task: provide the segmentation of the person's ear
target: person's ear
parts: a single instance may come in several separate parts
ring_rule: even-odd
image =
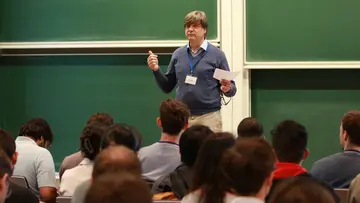
[[[188,122],[184,125],[183,130],[184,130],[188,128],[189,124]]]
[[[12,163],[13,167],[16,163],[18,158],[18,152],[15,152],[12,157],[11,163],[12,161],[11,165]]]
[[[162,128],[162,125],[160,117],[157,117],[156,122],[159,128]]]
[[[306,160],[309,155],[310,151],[309,153],[309,149],[305,149],[302,160]]]

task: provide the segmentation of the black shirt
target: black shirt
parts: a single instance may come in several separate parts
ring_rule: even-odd
[[[39,203],[39,200],[36,195],[31,192],[30,189],[29,189],[22,187],[10,182],[9,185],[9,190],[11,190],[10,196],[6,199],[5,203],[25,203],[23,202],[30,203]]]

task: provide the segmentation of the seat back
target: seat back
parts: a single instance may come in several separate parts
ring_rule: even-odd
[[[73,197],[67,196],[58,196],[56,199],[56,203],[71,203],[71,198]]]
[[[25,188],[29,188],[28,182],[27,181],[25,177],[21,176],[11,176],[9,179],[9,181],[17,185]]]
[[[340,203],[347,203],[347,201],[348,189],[334,189],[335,192],[340,199]]]

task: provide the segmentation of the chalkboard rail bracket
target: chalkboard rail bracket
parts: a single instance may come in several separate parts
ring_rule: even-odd
[[[172,53],[177,48],[185,45],[187,41],[180,40],[182,41],[106,41],[96,42],[92,41],[88,42],[26,42],[4,43],[0,43],[0,52],[1,56],[11,56],[18,55],[16,56],[47,55],[146,55],[148,52],[150,50],[157,54],[161,54],[168,55]],[[208,41],[218,47],[220,47],[219,41],[211,40]]]

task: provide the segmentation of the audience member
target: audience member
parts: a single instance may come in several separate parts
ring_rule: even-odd
[[[114,146],[123,145],[136,152],[140,149],[141,143],[141,137],[142,137],[138,131],[133,127],[123,123],[118,123],[120,124],[114,124],[108,128],[105,134],[102,139],[101,144],[101,149],[104,149],[110,146]]]
[[[31,189],[40,199],[41,201],[48,202],[55,202],[57,194],[55,175],[55,168],[53,158],[49,151],[46,148],[50,146],[53,139],[53,135],[49,125],[43,118],[33,118],[21,126],[18,137],[16,139],[16,150],[18,153],[18,159],[14,168],[13,175],[22,176],[26,178]]]
[[[99,177],[95,179],[87,194],[86,198],[85,203],[139,203],[152,203],[151,195],[145,182],[138,176],[124,172],[119,173],[108,173]]]
[[[162,133],[159,141],[147,147],[142,148],[139,152],[139,157],[142,167],[143,174],[143,178],[149,181],[154,181],[161,177],[170,173],[174,171],[181,163],[180,159],[179,146],[178,144],[179,140],[180,134],[187,126],[190,113],[186,105],[181,102],[176,100],[169,99],[162,102],[159,109],[160,113],[160,117],[157,118],[157,125],[162,129]]]
[[[11,172],[12,170],[9,162],[7,156],[6,156],[4,151],[0,150],[0,203],[5,203],[6,198],[7,198],[10,196],[11,192],[11,188],[9,188],[9,177],[11,176]]]
[[[153,185],[151,190],[152,194],[156,194],[153,198],[154,200],[163,199],[181,199],[188,193],[192,178],[192,169],[196,160],[199,150],[205,140],[210,136],[214,136],[214,132],[208,127],[203,125],[195,125],[191,127],[186,129],[182,134],[179,141],[179,145],[182,164],[176,168],[173,172],[156,180]]]
[[[1,158],[8,160],[10,164],[11,170],[11,172],[9,172],[9,176],[11,176],[15,163],[16,165],[18,154],[16,151],[15,141],[10,133],[2,129],[0,129],[0,150],[2,150],[4,155],[5,156]],[[35,194],[30,191],[30,189],[19,186],[11,182],[9,184],[9,190],[10,192],[8,197],[5,202],[8,203],[18,203],[22,202],[26,199],[26,203],[37,203],[40,201],[39,200]]]
[[[252,138],[243,140],[237,142],[234,148],[226,151],[223,157],[223,163],[224,171],[227,175],[231,183],[229,186],[237,196],[231,203],[263,203],[272,185],[273,173],[275,166],[275,156],[272,148],[266,140],[261,138]]]
[[[238,135],[238,139],[246,138],[259,137],[263,137],[263,128],[261,124],[255,118],[251,117],[246,117],[248,118],[244,118],[239,124],[237,130]]]
[[[324,158],[319,160],[314,163],[310,172],[314,177],[326,183],[334,188],[348,188],[351,182],[360,172],[360,111],[350,111],[342,118],[340,128],[340,143],[344,150],[344,151]]]
[[[337,203],[333,195],[324,185],[312,178],[304,176],[297,176],[291,177],[286,179],[278,184],[273,188],[273,192],[268,202],[271,203]]]
[[[66,157],[64,159],[61,165],[59,171],[59,175],[61,181],[62,177],[63,173],[67,170],[75,167],[79,165],[84,158],[81,152],[82,151],[79,151]],[[91,123],[92,122],[97,122],[102,123],[107,126],[109,126],[113,124],[114,123],[113,119],[109,114],[105,113],[96,113],[92,115],[91,115],[86,124],[86,125]]]
[[[350,185],[347,197],[347,203],[360,203],[360,174],[353,179]]]
[[[233,134],[227,133],[216,133],[216,136],[212,136],[207,139],[203,144],[199,151],[199,154],[195,163],[193,171],[193,180],[191,186],[191,193],[187,195],[183,198],[181,202],[184,203],[230,203],[236,196],[230,193],[232,189],[228,186],[232,183],[228,182],[227,176],[223,171],[221,163],[223,153],[229,148],[233,147],[235,144],[235,138]]]
[[[65,196],[72,196],[77,186],[83,182],[91,179],[91,175],[93,168],[93,162],[96,157],[100,152],[100,148],[101,140],[106,130],[107,126],[97,122],[91,122],[90,124],[86,125],[82,132],[80,140],[81,151],[84,158],[79,165],[71,169],[66,170],[62,178],[60,186],[60,193]]]
[[[141,177],[141,168],[140,163],[135,152],[127,147],[123,146],[112,146],[101,151],[99,155],[96,157],[92,174],[92,181],[101,175],[108,173],[119,173],[124,171],[132,173],[132,174]],[[72,203],[83,203],[86,195],[91,185],[91,181],[85,181],[76,188],[72,199]]]

